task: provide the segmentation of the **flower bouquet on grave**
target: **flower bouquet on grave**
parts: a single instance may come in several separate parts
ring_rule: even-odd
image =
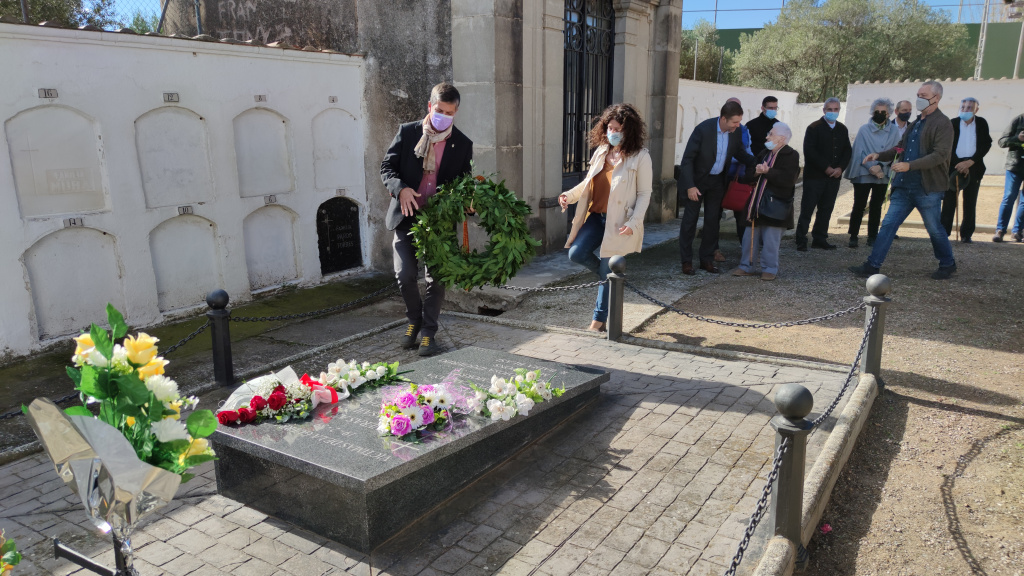
[[[290,366],[276,373],[259,377],[245,383],[234,391],[224,403],[216,415],[220,424],[237,424],[258,423],[269,420],[281,422],[308,417],[313,408],[320,403],[335,403],[340,399],[336,389],[325,386],[305,374],[300,379]]]
[[[530,410],[538,403],[562,396],[566,392],[564,388],[554,388],[551,383],[543,380],[539,370],[529,371],[518,367],[507,381],[493,374],[490,388],[484,389],[471,382],[469,383],[476,395],[470,399],[470,409],[493,420],[502,420],[506,421],[519,414],[527,416]]]
[[[68,408],[64,413],[74,416],[94,417],[88,405],[98,405],[98,419],[118,430],[128,440],[140,461],[181,476],[181,482],[186,482],[194,476],[186,470],[216,457],[206,439],[217,429],[217,420],[210,410],[194,410],[184,423],[180,422],[180,410],[196,406],[198,399],[193,396],[182,399],[177,383],[164,375],[168,361],[158,356],[157,339],[141,332],[134,336],[127,336],[128,328],[121,313],[108,303],[107,314],[110,332],[93,323],[89,331],[75,338],[76,349],[72,359],[75,366],[67,368],[67,373],[74,383],[84,405]]]
[[[372,364],[368,362],[359,363],[355,360],[345,363],[343,359],[339,359],[329,364],[326,372],[321,372],[318,381],[323,385],[335,388],[343,388],[345,399],[349,396],[351,390],[356,390],[365,383],[369,387],[380,387],[408,380],[403,376],[413,370],[399,371],[399,362],[388,363],[380,362]]]
[[[377,431],[382,436],[393,436],[405,440],[414,440],[420,431],[430,428],[441,431],[450,423],[454,414],[454,398],[444,385],[428,385],[420,386],[411,383],[408,390],[401,389],[385,395],[381,408]]]

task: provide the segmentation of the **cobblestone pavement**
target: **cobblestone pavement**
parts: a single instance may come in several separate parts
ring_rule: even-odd
[[[721,574],[733,555],[770,467],[774,435],[767,423],[776,410],[770,400],[776,385],[798,381],[813,391],[818,409],[829,405],[845,377],[835,372],[718,359],[624,345],[592,337],[516,329],[487,322],[444,316],[439,340],[450,349],[471,344],[543,359],[602,368],[612,373],[599,399],[558,428],[407,529],[369,557],[217,495],[212,464],[206,464],[171,504],[143,522],[133,539],[140,574],[293,574],[414,575],[453,574],[564,575],[571,574]],[[53,560],[51,536],[113,567],[111,542],[92,528],[75,496],[63,485],[45,455],[37,454],[0,468],[0,522],[26,556],[16,575],[69,574],[78,568],[65,560]],[[415,357],[397,347],[398,329],[360,340],[295,365],[296,370],[318,370],[336,357],[413,362]],[[827,435],[827,426],[810,437],[808,467]],[[744,568],[751,569],[758,558],[747,557]],[[209,408],[216,394],[203,400]]]

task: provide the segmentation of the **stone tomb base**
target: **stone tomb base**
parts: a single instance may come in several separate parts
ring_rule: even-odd
[[[493,421],[475,415],[457,417],[452,431],[425,433],[420,442],[413,443],[378,436],[376,429],[383,390],[367,391],[331,406],[319,406],[309,421],[220,428],[211,438],[218,455],[215,468],[219,493],[263,512],[367,553],[573,414],[599,394],[601,385],[610,378],[606,372],[543,361],[480,348],[466,348],[405,366],[415,371],[406,376],[418,384],[448,383],[450,388],[464,387],[468,380],[486,388],[493,374],[508,378],[514,368],[541,369],[543,378],[567,390],[563,396],[536,405],[527,417],[517,416],[508,421]]]

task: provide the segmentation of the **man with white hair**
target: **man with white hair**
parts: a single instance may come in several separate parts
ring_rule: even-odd
[[[976,208],[980,185],[986,170],[984,158],[991,148],[993,142],[987,122],[984,118],[976,115],[980,104],[974,97],[966,97],[961,102],[959,117],[951,120],[954,135],[951,162],[950,183],[942,203],[941,220],[947,236],[951,235],[958,204],[959,191],[963,189],[963,210],[959,234],[961,243],[971,243],[976,221]]]
[[[864,158],[863,163],[895,161],[891,168],[894,173],[889,209],[884,218],[872,251],[866,262],[849,269],[860,277],[868,277],[879,272],[899,227],[916,207],[928,232],[935,256],[939,262],[939,268],[930,277],[938,280],[949,279],[957,269],[951,246],[941,222],[941,203],[947,187],[950,159],[953,149],[953,129],[951,121],[938,108],[942,95],[942,85],[936,81],[927,81],[917,91],[916,107],[921,114],[908,128],[898,146],[882,152],[870,154]]]
[[[835,250],[837,246],[828,242],[828,228],[838,193],[842,175],[851,158],[852,148],[847,127],[838,121],[840,102],[835,96],[826,100],[823,106],[823,117],[809,125],[806,131],[803,146],[805,164],[803,189],[799,221],[796,228],[797,251],[807,251],[807,234],[812,215],[817,211],[812,232],[812,248]]]

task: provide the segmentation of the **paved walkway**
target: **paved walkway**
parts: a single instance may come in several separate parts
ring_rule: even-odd
[[[173,503],[143,522],[134,540],[140,574],[297,574],[410,575],[455,574],[564,575],[569,574],[721,574],[730,560],[763,486],[775,438],[767,422],[775,411],[770,399],[777,385],[798,381],[814,393],[817,407],[827,406],[842,385],[842,373],[724,360],[618,344],[585,335],[570,335],[511,328],[488,322],[445,316],[443,322],[456,346],[475,345],[548,360],[599,367],[612,373],[599,400],[556,430],[457,495],[450,503],[418,522],[369,557],[218,496],[211,464],[181,490]],[[113,556],[109,540],[95,533],[78,501],[61,482],[45,455],[40,454],[0,467],[0,522],[26,556],[16,575],[67,574],[78,568],[66,561],[52,559],[52,536],[112,567]],[[416,358],[396,346],[399,329],[349,343],[295,364],[296,370],[318,370],[336,358],[413,362]],[[827,435],[827,427],[811,435],[808,466]],[[212,407],[223,390],[204,397],[205,407]],[[748,557],[745,568],[752,569],[757,557]]]

